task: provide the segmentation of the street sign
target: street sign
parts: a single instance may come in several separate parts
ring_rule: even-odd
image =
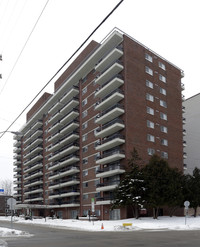
[[[4,193],[4,189],[0,189],[0,194],[3,194]]]
[[[16,204],[16,200],[13,198],[9,198],[7,201],[7,203],[12,211],[13,209],[14,211],[14,207]]]
[[[185,209],[188,209],[189,205],[190,207],[190,202],[189,201],[185,201],[184,203]]]
[[[95,211],[95,203],[94,205],[95,201],[94,198],[91,198],[91,206],[93,214]]]

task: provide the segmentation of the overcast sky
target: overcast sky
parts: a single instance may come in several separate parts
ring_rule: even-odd
[[[96,27],[115,6],[120,1],[116,0],[72,0],[0,0],[0,53],[3,57],[3,60],[0,64],[0,72],[3,78],[0,81],[0,132],[6,130],[13,121],[29,103],[54,74],[65,62]],[[180,68],[185,71],[185,78],[181,81],[185,84],[185,88],[184,94],[187,98],[200,92],[199,75],[200,40],[199,29],[200,20],[199,7],[199,0],[124,0],[120,6],[91,38],[99,42],[115,27],[117,27],[165,58]],[[0,140],[0,179],[13,178],[13,135],[7,132]],[[19,130],[26,120],[26,111],[9,130],[15,131]],[[54,80],[44,91],[53,93],[53,86]]]

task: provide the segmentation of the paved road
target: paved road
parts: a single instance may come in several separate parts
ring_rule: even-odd
[[[200,246],[200,231],[146,231],[124,232],[97,232],[75,231],[67,229],[47,228],[49,227],[42,226],[19,224],[14,224],[14,228],[20,230],[27,231],[35,236],[29,237],[21,237],[2,239],[8,243],[8,247],[113,247],[140,247],[144,246],[153,247],[168,247],[166,246],[175,247],[195,247]],[[0,222],[0,226],[5,227],[10,227],[10,224],[6,222]]]

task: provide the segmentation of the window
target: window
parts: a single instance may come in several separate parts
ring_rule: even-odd
[[[164,100],[160,100],[160,106],[167,108],[167,104]]]
[[[82,148],[83,153],[87,152],[88,150],[88,146],[86,146]]]
[[[154,128],[154,123],[151,121],[147,120],[147,127],[155,129]]]
[[[164,95],[166,95],[166,90],[162,88],[160,88],[160,93]]]
[[[165,65],[161,62],[160,63],[160,60],[158,64],[161,69],[166,70],[166,69]]]
[[[161,139],[161,144],[165,146],[168,146],[168,140],[164,139]]]
[[[96,155],[95,153],[95,160],[98,160],[100,157],[100,153],[99,151]]]
[[[85,106],[87,103],[87,98],[85,98],[82,102],[82,106]]]
[[[87,128],[88,126],[88,122],[86,122],[82,124],[82,128],[83,130]]]
[[[168,153],[166,152],[161,151],[161,157],[167,159],[168,159]]]
[[[164,75],[159,74],[159,80],[160,80],[165,83],[166,83],[166,77],[162,76]]]
[[[82,136],[82,140],[83,142],[87,140],[87,134],[86,134]]]
[[[87,164],[88,162],[88,158],[84,158],[82,162],[83,164]]]
[[[87,88],[86,86],[83,90],[82,88],[82,94],[83,96],[86,92],[87,94]]]
[[[155,154],[155,150],[151,148],[148,148],[147,151],[148,155],[151,155]]]
[[[148,80],[146,80],[146,86],[153,89],[153,83]]]
[[[167,120],[167,114],[160,112],[160,118],[164,120]]]
[[[88,174],[88,170],[84,170],[86,171],[83,171],[83,177],[87,176]]]
[[[151,55],[150,57],[150,55],[146,53],[145,55],[145,59],[151,62],[153,62],[153,59]]]
[[[169,132],[168,131],[167,127],[163,126],[160,126],[160,128],[161,132],[165,133]]]
[[[154,115],[154,109],[153,109],[149,107],[147,107],[147,113],[153,115]]]
[[[88,186],[88,182],[83,182],[83,188],[87,188]]]
[[[152,96],[152,95],[147,93],[146,95],[146,99],[152,102],[154,102],[154,96]]]
[[[153,70],[146,66],[145,67],[145,72],[153,76]]]
[[[88,198],[88,194],[84,194],[83,196],[83,200],[87,200]]]
[[[153,135],[147,134],[147,140],[151,142],[155,142],[155,137]]]
[[[86,82],[87,78],[87,77],[86,75],[83,79],[82,77],[82,83]]]
[[[87,110],[86,110],[82,112],[82,118],[86,117],[88,113],[87,114]]]

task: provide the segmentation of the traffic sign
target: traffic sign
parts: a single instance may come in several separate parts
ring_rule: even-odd
[[[190,205],[190,202],[189,201],[185,201],[184,204],[184,205],[187,210]]]
[[[9,198],[7,201],[7,203],[10,207],[11,210],[14,210],[14,206],[16,205],[16,200],[13,198]]]

